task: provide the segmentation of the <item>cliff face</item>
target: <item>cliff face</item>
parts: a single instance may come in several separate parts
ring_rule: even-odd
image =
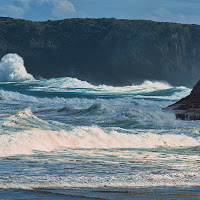
[[[151,21],[137,20],[99,19],[70,19],[54,21],[40,22],[34,22],[17,19],[5,18],[0,18],[0,58],[9,53],[16,53],[24,58],[27,71],[35,76],[50,77],[72,76],[97,84],[102,83],[116,85],[124,85],[133,83],[136,80],[152,79],[157,80],[165,80],[175,85],[184,85],[191,86],[200,78],[200,26],[169,23],[160,23]]]

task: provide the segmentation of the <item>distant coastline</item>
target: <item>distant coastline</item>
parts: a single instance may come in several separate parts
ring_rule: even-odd
[[[94,19],[69,19],[53,21],[39,22],[35,22],[19,19],[0,17],[0,58],[9,53],[16,53],[23,57],[27,71],[36,77],[38,76],[46,78],[67,76],[74,77],[96,84],[119,85],[128,85],[134,83],[134,81],[153,80],[164,80],[174,85],[183,85],[191,87],[199,80],[200,74],[200,25],[193,25],[143,20],[126,20],[110,18]]]

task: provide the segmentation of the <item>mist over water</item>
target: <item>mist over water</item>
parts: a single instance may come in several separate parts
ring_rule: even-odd
[[[141,187],[164,186],[199,186],[200,175],[198,170],[199,164],[200,129],[198,121],[178,121],[173,113],[162,109],[190,93],[191,89],[184,87],[175,87],[165,82],[145,80],[142,84],[119,87],[103,85],[94,86],[88,82],[69,77],[36,80],[25,69],[22,58],[15,54],[8,54],[0,62],[0,127],[0,169],[0,188],[20,188],[28,190],[38,188],[59,188],[63,189],[77,187]]]

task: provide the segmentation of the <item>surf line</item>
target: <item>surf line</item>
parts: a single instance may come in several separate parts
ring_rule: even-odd
[[[195,194],[179,193],[167,193],[151,192],[144,192],[128,191],[105,191],[107,190],[99,191],[99,190],[95,192],[108,193],[115,193],[130,194],[138,194],[153,195],[161,195],[176,196],[200,196],[200,194]]]

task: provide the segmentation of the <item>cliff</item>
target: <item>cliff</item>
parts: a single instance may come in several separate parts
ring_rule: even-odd
[[[59,77],[68,76],[75,77],[97,84],[125,85],[133,83],[136,80],[143,80],[147,79],[154,80],[165,80],[174,85],[182,85],[191,86],[200,78],[200,26],[170,23],[163,23],[151,21],[139,20],[96,19],[68,19],[55,21],[35,22],[18,19],[4,18],[0,18],[0,58],[9,53],[16,53],[23,57],[27,71],[35,76],[50,77]]]
[[[191,94],[184,98],[183,98],[179,101],[174,104],[170,105],[167,109],[175,110],[174,111],[175,113],[177,118],[179,119],[186,120],[200,120],[200,80],[199,80],[191,92]]]

